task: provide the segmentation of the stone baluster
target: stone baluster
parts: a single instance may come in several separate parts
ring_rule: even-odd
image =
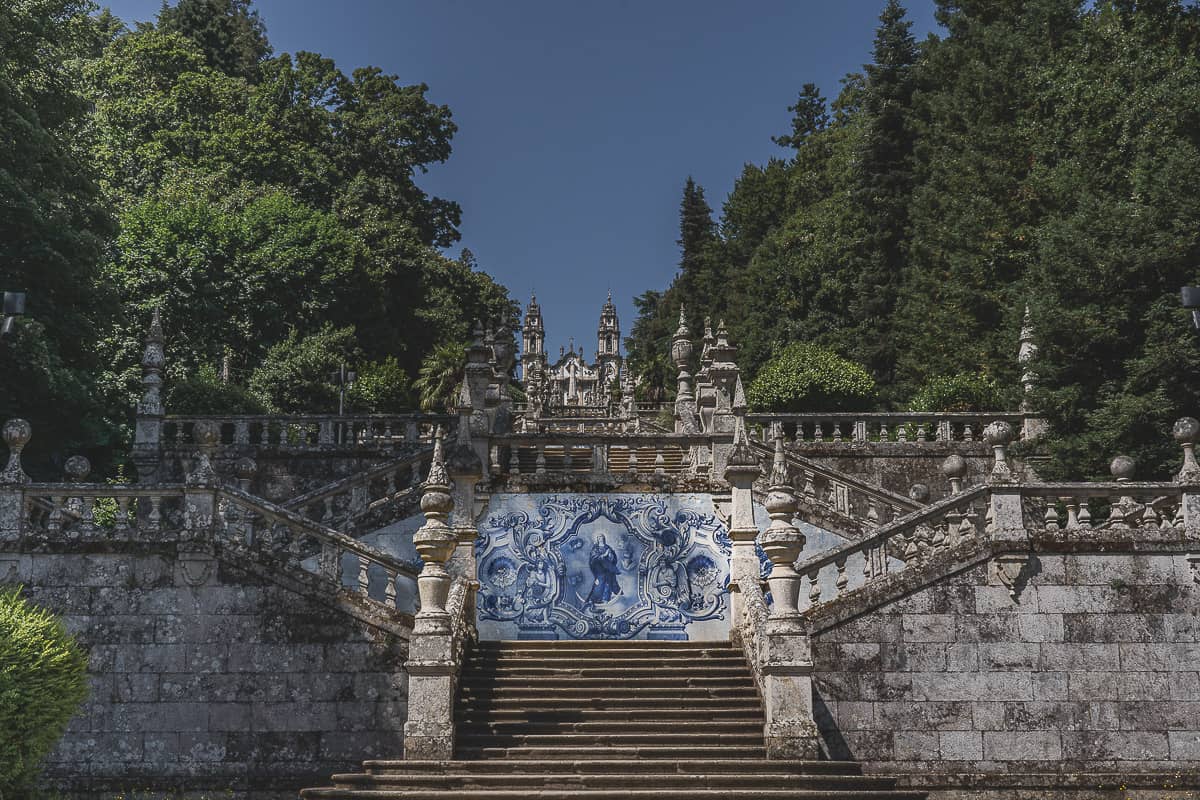
[[[30,482],[29,475],[23,470],[21,454],[24,448],[32,437],[32,428],[29,422],[23,419],[15,418],[6,421],[0,432],[9,450],[9,457],[4,471],[0,473],[0,484],[22,484]]]
[[[868,433],[867,422],[864,420],[857,420],[854,422],[853,435],[853,440],[857,443],[862,443],[868,441]]]
[[[429,475],[424,486],[420,507],[427,520],[413,537],[415,547],[424,564],[417,583],[421,606],[416,616],[406,669],[409,675],[408,719],[404,727],[404,751],[407,759],[446,760],[453,756],[455,726],[453,717],[456,669],[450,619],[446,608],[451,580],[446,564],[455,548],[458,539],[447,522],[454,505],[444,459],[441,433],[439,429]]]
[[[75,455],[68,458],[64,464],[64,473],[66,481],[71,484],[79,484],[84,482],[91,470],[91,465],[87,458],[81,455]],[[78,495],[73,495],[67,498],[67,505],[70,511],[79,516],[81,525],[90,526],[95,521],[93,516],[95,498]]]

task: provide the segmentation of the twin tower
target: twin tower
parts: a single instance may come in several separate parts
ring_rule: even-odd
[[[534,382],[540,382],[547,404],[554,406],[607,406],[613,385],[623,379],[624,364],[620,351],[620,330],[618,317],[610,294],[602,307],[597,334],[596,360],[593,364],[586,361],[581,348],[577,353],[572,339],[569,349],[560,348],[558,360],[550,365],[546,352],[544,326],[539,304],[533,295],[526,310],[522,331],[521,377],[527,388]]]

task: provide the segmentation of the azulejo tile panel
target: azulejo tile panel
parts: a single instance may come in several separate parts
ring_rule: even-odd
[[[492,496],[476,545],[479,581],[478,620],[480,637],[486,639],[660,639],[725,640],[729,632],[728,572],[730,545],[727,530],[717,517],[710,496],[695,494],[505,494]]]

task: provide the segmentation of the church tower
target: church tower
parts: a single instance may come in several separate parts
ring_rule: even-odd
[[[531,295],[531,299],[526,311],[522,328],[522,347],[521,364],[522,380],[527,380],[534,362],[540,362],[542,366],[546,367],[545,340],[544,327],[540,307],[536,300],[536,295]]]
[[[620,328],[617,314],[610,291],[601,312],[597,336],[597,371],[600,376],[599,394],[606,395],[614,381],[619,381],[621,372],[620,337]]]

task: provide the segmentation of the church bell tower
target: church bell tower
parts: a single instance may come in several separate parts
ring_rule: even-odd
[[[527,381],[535,362],[540,362],[543,368],[546,366],[545,337],[542,315],[535,295],[531,295],[531,299],[527,308],[522,328],[522,335],[521,376],[523,381]]]

